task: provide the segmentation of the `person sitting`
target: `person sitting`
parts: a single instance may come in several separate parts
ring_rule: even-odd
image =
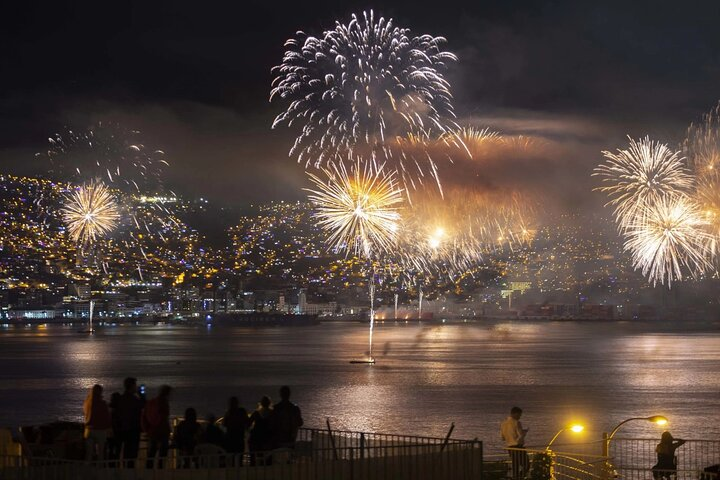
[[[676,475],[677,469],[675,454],[676,449],[685,443],[685,440],[679,439],[675,440],[669,431],[666,431],[662,434],[660,443],[656,446],[657,462],[652,468],[654,480],[670,480]]]

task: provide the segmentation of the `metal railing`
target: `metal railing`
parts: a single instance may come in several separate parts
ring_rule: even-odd
[[[609,447],[609,452],[610,461],[618,475],[623,478],[643,480],[649,478],[647,474],[657,462],[656,447],[658,443],[658,439],[614,438]],[[702,476],[708,479],[717,478],[717,473],[712,471],[706,472],[706,469],[720,464],[720,441],[704,440],[688,440],[675,451],[677,471],[662,471],[656,470],[658,476],[670,476],[680,479],[690,479],[697,480]]]
[[[554,451],[543,449],[529,449],[507,448],[505,454],[496,454],[484,457],[487,477],[491,479],[499,479],[506,478],[516,480],[527,478],[562,480],[605,480],[609,479],[607,457],[583,453]],[[513,466],[511,458],[519,465]]]
[[[425,437],[316,429],[301,429],[295,449],[278,449],[267,452],[252,452],[241,455],[225,454],[199,455],[180,456],[172,449],[159,467],[158,460],[148,465],[145,452],[135,461],[109,460],[88,462],[44,457],[9,457],[0,459],[0,477],[4,480],[72,480],[81,478],[106,479],[183,479],[187,478],[267,480],[278,479],[301,480],[320,479],[345,480],[404,480],[417,479],[462,480],[481,479],[483,475],[483,451],[481,442]]]

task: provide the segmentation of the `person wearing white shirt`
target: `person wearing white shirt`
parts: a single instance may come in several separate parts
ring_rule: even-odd
[[[524,449],[525,438],[529,429],[523,429],[520,420],[522,413],[522,409],[518,407],[513,407],[508,417],[501,423],[501,435],[510,456],[512,467],[512,478],[518,480],[524,477],[527,473],[529,464],[529,460],[526,451],[520,449]]]

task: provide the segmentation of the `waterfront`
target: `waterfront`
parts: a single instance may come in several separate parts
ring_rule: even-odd
[[[569,322],[499,322],[484,324],[451,325],[383,324],[376,331],[377,366],[350,365],[366,348],[367,330],[360,324],[329,324],[292,328],[273,328],[107,327],[91,338],[77,333],[77,327],[13,328],[0,330],[0,359],[4,366],[0,384],[0,425],[39,423],[58,418],[79,420],[86,388],[100,382],[111,392],[119,388],[123,376],[132,375],[149,386],[151,395],[162,382],[177,387],[171,403],[174,415],[192,405],[201,413],[222,414],[227,396],[238,395],[249,408],[265,393],[275,398],[278,385],[291,384],[296,402],[301,405],[308,426],[322,426],[328,416],[335,428],[443,436],[452,421],[456,424],[454,437],[480,438],[492,446],[498,444],[498,424],[515,403],[525,408],[524,422],[530,429],[529,444],[542,445],[567,421],[583,421],[589,428],[582,440],[596,439],[618,421],[634,415],[665,414],[676,437],[715,438],[720,434],[717,418],[720,410],[720,324],[662,324],[615,322],[591,323]],[[629,424],[625,433],[657,437],[660,432],[651,424]]]

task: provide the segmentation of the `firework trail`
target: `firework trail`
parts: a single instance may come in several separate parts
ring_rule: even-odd
[[[119,209],[115,199],[106,185],[98,181],[93,181],[80,186],[67,195],[64,205],[61,210],[61,214],[72,240],[83,247],[87,247],[93,244],[98,238],[106,235],[117,227],[120,216]]]
[[[395,139],[412,135],[425,139],[451,132],[455,127],[450,85],[443,76],[448,64],[457,60],[454,54],[441,50],[444,38],[427,35],[413,36],[408,29],[395,27],[392,19],[378,18],[370,11],[358,16],[353,14],[350,23],[336,22],[335,28],[327,31],[319,38],[298,31],[297,37],[288,40],[282,64],[272,69],[275,75],[269,100],[280,98],[289,106],[274,119],[273,128],[281,125],[296,126],[301,130],[289,153],[307,166],[324,167],[359,157],[371,162],[376,171],[385,163],[395,169],[406,189],[421,183],[428,174],[439,185],[438,166],[430,155],[409,157],[396,149]]]
[[[374,170],[365,163],[357,162],[350,171],[342,163],[323,169],[327,181],[313,174],[308,174],[315,189],[306,189],[309,193],[309,200],[315,205],[318,224],[327,233],[327,243],[337,250],[345,250],[346,254],[363,255],[367,260],[392,250],[397,237],[398,225],[400,218],[399,207],[403,199],[403,191],[396,186],[394,172],[385,173],[382,166]],[[369,334],[369,348],[367,362],[374,363],[373,352],[375,273],[371,271],[369,283],[370,309]]]
[[[115,123],[99,122],[84,130],[75,130],[65,127],[63,131],[56,133],[48,139],[48,148],[46,152],[36,154],[36,156],[47,158],[50,163],[50,172],[67,181],[85,181],[89,178],[98,178],[120,190],[134,194],[152,192],[156,193],[162,183],[163,172],[168,163],[162,150],[147,147],[143,142],[139,131],[126,129]]]
[[[647,205],[640,206],[642,210],[626,228],[626,236],[625,249],[631,252],[634,268],[639,269],[654,284],[667,282],[669,288],[673,281],[683,280],[684,270],[696,276],[706,271],[710,266],[706,254],[709,236],[706,229],[708,223],[703,217],[700,207],[692,200],[685,196],[665,196]]]
[[[614,207],[614,215],[621,231],[628,229],[632,225],[637,224],[638,216],[650,212],[649,208],[668,198],[673,198],[687,193],[693,185],[693,179],[685,165],[685,160],[679,152],[671,150],[667,145],[652,141],[647,137],[637,140],[628,137],[630,144],[628,149],[619,150],[615,153],[607,151],[602,152],[607,161],[595,169],[593,175],[604,177],[602,181],[608,184],[596,189],[607,194],[610,199],[607,205]]]
[[[386,173],[382,167],[376,171],[359,162],[349,170],[342,164],[323,169],[326,179],[322,179],[314,174],[308,174],[315,188],[305,189],[309,194],[309,199],[316,209],[315,215],[319,225],[327,234],[327,243],[336,250],[344,250],[348,254],[360,255],[369,258],[391,250],[397,237],[398,225],[400,218],[399,207],[403,200],[402,189],[396,185],[394,172]]]

